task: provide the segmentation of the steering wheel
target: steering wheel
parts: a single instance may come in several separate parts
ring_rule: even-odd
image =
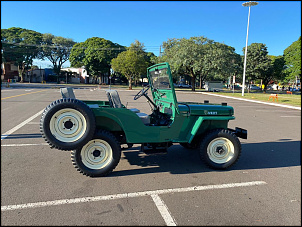
[[[150,87],[150,85],[148,85],[145,87],[134,96],[134,100],[136,100],[140,98],[140,97],[144,95],[145,96]]]

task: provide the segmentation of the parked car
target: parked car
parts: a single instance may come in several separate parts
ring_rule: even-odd
[[[234,90],[241,90],[243,88],[239,86],[240,85],[235,84],[234,86]],[[231,85],[230,88],[233,89],[233,85]]]
[[[290,87],[290,91],[300,91],[300,90],[299,86],[298,88],[294,88]]]
[[[273,90],[273,87],[271,85],[267,85],[267,90]]]
[[[188,84],[178,83],[180,84],[174,84],[174,87],[179,88],[192,88],[192,86]]]
[[[249,85],[250,90],[261,90],[261,88],[253,84]]]

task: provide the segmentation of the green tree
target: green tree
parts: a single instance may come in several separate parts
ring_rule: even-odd
[[[23,82],[23,78],[25,71],[31,67],[34,59],[40,56],[41,51],[40,47],[42,40],[42,34],[38,32],[31,30],[21,28],[17,27],[13,27],[8,29],[1,29],[2,56],[2,62],[13,62],[18,67],[18,71],[20,78],[20,82]]]
[[[208,79],[209,75],[212,79],[227,80],[229,76],[236,75],[241,72],[242,66],[241,58],[239,54],[235,53],[235,48],[222,43],[217,42],[213,42],[206,45],[204,57],[200,63],[200,89],[204,80]]]
[[[246,74],[248,82],[247,86],[249,84],[251,80],[262,79],[263,81],[267,81],[267,77],[269,77],[272,69],[271,62],[272,61],[268,54],[267,48],[265,44],[261,43],[252,43],[249,47],[248,45],[247,53],[246,70]],[[242,51],[245,52],[245,46]]]
[[[265,92],[270,81],[274,80],[275,81],[281,81],[284,79],[284,75],[283,71],[285,64],[284,57],[282,56],[270,56],[269,54],[269,58],[271,59],[271,67],[266,76],[266,77],[263,78],[264,90]]]
[[[132,82],[139,79],[141,74],[145,74],[148,66],[148,62],[146,59],[146,54],[143,49],[144,49],[143,44],[139,43],[136,41],[132,43],[128,50],[123,52],[119,54],[116,58],[112,59],[111,64],[113,70],[122,74],[125,75],[129,82],[129,90],[133,89],[132,88]],[[143,48],[138,48],[141,47]]]
[[[286,73],[286,78],[285,78],[287,81],[296,79],[297,76],[300,80],[301,78],[301,35],[298,40],[294,42],[288,47],[284,50],[283,54],[285,62],[286,67],[284,71],[285,75]]]
[[[105,39],[104,38],[92,37],[83,42],[75,44],[71,50],[70,58],[71,66],[74,67],[79,67],[84,66],[87,70],[88,74],[96,78],[96,77],[101,75],[106,76],[104,75],[110,76],[111,60],[117,56],[121,52],[126,50],[125,47]]]
[[[77,43],[72,47],[71,52],[69,58],[70,64],[71,62],[71,67],[74,67],[79,68],[83,66],[84,66],[85,50],[86,49],[85,44],[84,42],[79,42],[81,43]]]
[[[209,44],[214,42],[206,37],[201,36],[199,37],[192,37],[188,39],[185,38],[177,39],[176,38],[170,39],[169,38],[167,42],[163,42],[163,46],[164,50],[162,58],[168,61],[171,67],[172,73],[184,72],[186,74],[191,76],[192,91],[195,91],[195,83],[197,75],[200,75],[203,65],[204,55],[206,54],[206,50]]]
[[[142,55],[145,60],[147,67],[149,67],[157,63],[157,57],[153,54],[155,53],[149,52],[147,52],[146,53],[144,44],[140,42],[137,40],[134,41],[134,42],[129,45],[131,46],[126,49],[130,50],[135,51],[137,55]],[[141,72],[141,76],[143,77],[146,76],[146,70],[143,68],[144,71]],[[138,75],[137,77],[133,78],[135,79],[135,85],[136,85],[138,80],[140,79]]]
[[[49,33],[45,33],[44,35],[43,33],[42,55],[42,59],[47,58],[53,65],[54,72],[55,72],[59,77],[62,66],[69,58],[71,49],[75,43],[72,39],[59,36],[55,36]]]

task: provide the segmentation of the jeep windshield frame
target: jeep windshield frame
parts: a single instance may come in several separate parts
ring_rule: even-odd
[[[175,114],[175,113],[179,113],[177,101],[174,86],[170,68],[168,63],[164,63],[157,64],[152,66],[147,69],[147,75],[152,93],[152,95],[154,102],[161,110],[161,112],[165,112],[168,110],[166,109],[171,109],[173,113],[173,118]]]

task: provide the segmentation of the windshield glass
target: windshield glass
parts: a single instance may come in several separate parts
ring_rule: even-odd
[[[169,76],[167,72],[167,68],[164,68],[160,69],[150,72],[149,77],[150,75],[150,80],[153,86],[153,88],[158,89],[171,89],[169,78]]]

